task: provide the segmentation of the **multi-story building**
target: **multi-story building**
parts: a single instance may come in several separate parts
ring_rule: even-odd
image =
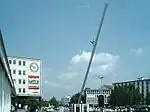
[[[138,88],[139,92],[143,95],[144,99],[146,97],[148,92],[150,92],[150,79],[143,79],[141,78],[140,80],[136,80],[132,81],[121,82],[113,83],[114,87],[126,85],[132,85],[136,88]]]
[[[41,60],[37,59],[28,58],[22,57],[18,57],[12,56],[14,57],[8,57],[10,67],[12,75],[13,80],[16,90],[17,95],[20,96],[40,96],[41,94]]]
[[[72,96],[68,95],[62,98],[61,99],[61,103],[64,105],[68,105],[70,103],[71,97]]]
[[[85,89],[86,97],[86,104],[97,106],[98,104],[98,96],[103,95],[104,97],[104,104],[107,105],[108,103],[108,98],[110,95],[113,88],[113,86],[109,85],[104,85],[98,89],[93,89],[87,88]]]

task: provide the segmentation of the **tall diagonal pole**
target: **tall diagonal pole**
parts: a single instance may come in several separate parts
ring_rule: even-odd
[[[108,5],[109,4],[105,4],[105,5],[102,17],[101,18],[100,24],[98,30],[95,41],[90,43],[94,44],[93,45],[93,47],[91,55],[87,69],[86,74],[85,72],[85,77],[83,83],[80,93],[79,99],[78,100],[78,104],[80,104],[82,94],[85,86],[86,82],[89,72],[92,62],[93,58],[96,48],[99,37],[103,23],[106,12]]]

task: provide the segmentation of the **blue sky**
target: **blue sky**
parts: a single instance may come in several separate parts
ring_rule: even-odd
[[[55,96],[59,99],[63,96],[79,91],[81,87],[81,82],[84,76],[84,72],[87,65],[87,61],[92,48],[89,41],[95,38],[105,2],[109,3],[109,5],[100,37],[96,51],[95,58],[95,63],[89,76],[87,86],[93,88],[99,88],[100,81],[96,77],[102,74],[104,75],[104,83],[107,84],[112,82],[128,80],[133,80],[140,76],[147,78],[150,76],[150,72],[149,68],[150,64],[150,53],[149,49],[150,47],[149,40],[150,33],[149,31],[150,27],[149,0],[100,0],[51,0],[12,0],[14,1],[1,0],[0,9],[0,27],[2,31],[5,43],[7,54],[11,56],[21,56],[39,58],[42,60],[43,70],[43,97],[48,100],[50,97]]]

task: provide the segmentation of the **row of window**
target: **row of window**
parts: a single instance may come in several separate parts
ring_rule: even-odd
[[[26,71],[24,69],[23,71],[19,70],[18,69],[18,74],[21,75],[26,75]],[[16,74],[16,70],[11,70],[12,75],[13,74]]]
[[[116,86],[122,86],[129,85],[127,86],[132,85],[141,85],[142,83],[142,85],[146,84],[146,85],[150,84],[150,81],[143,80],[141,81],[135,81],[137,82],[133,81],[135,82],[129,82],[119,83],[113,84]]]
[[[89,103],[98,103],[98,98],[85,98],[87,99],[86,102]],[[108,101],[108,99],[105,95],[104,97],[104,103],[107,103]]]
[[[18,65],[22,65],[25,66],[26,64],[26,62],[24,61],[20,61],[19,59],[18,64]],[[9,60],[9,64],[17,64],[16,60]]]
[[[18,91],[18,93],[26,93],[26,89],[25,88],[21,89],[23,88],[19,88]]]
[[[26,84],[26,80],[22,79],[18,79],[18,83],[21,84]],[[14,83],[16,83],[16,79],[13,79]]]
[[[87,94],[110,94],[112,92],[109,90],[102,90],[104,91],[100,90],[102,91],[96,90],[89,90],[88,89]]]
[[[87,100],[87,103],[91,103],[94,104],[92,103],[96,104],[99,102],[96,100]]]
[[[138,90],[142,95],[142,96],[146,96],[150,91],[150,81],[144,80],[141,81],[133,82],[123,83],[119,83],[115,84],[115,87],[119,87],[120,85],[120,87],[126,85],[133,85],[135,89],[136,87]]]

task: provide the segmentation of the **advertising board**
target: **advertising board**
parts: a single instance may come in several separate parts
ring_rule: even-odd
[[[31,61],[29,65],[28,81],[28,94],[32,96],[40,96],[40,90],[41,90],[40,86],[41,80],[40,81],[41,77],[39,76],[41,76],[40,72],[41,73],[40,61]]]

